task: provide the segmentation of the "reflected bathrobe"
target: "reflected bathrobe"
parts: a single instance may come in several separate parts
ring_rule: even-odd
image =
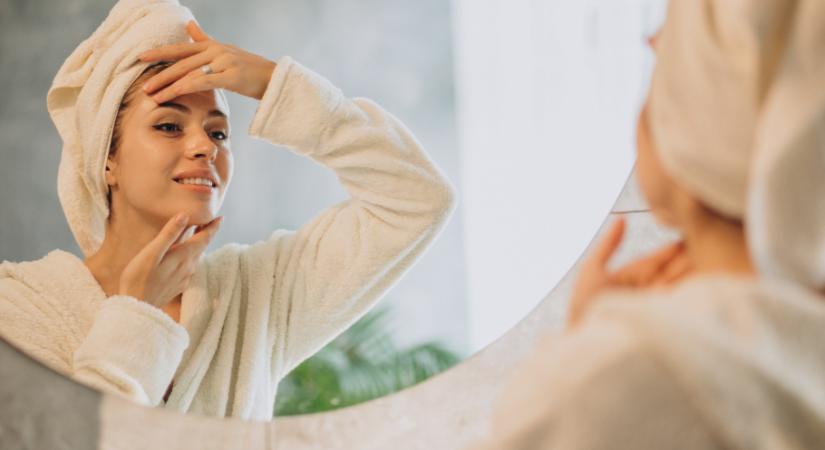
[[[165,407],[180,411],[259,420],[271,420],[278,381],[359,318],[398,280],[442,229],[454,207],[454,189],[401,122],[368,99],[346,97],[328,81],[285,56],[278,63],[248,129],[250,135],[286,147],[333,170],[352,198],[324,211],[297,231],[275,230],[267,239],[251,244],[229,244],[202,255],[195,275],[182,296],[181,320],[178,324],[161,310],[130,296],[106,296],[81,259],[66,251],[55,250],[37,261],[0,264],[0,335],[34,357],[66,375],[107,392],[117,393],[147,405],[159,405],[171,381],[175,382]],[[266,199],[254,199],[263,209]]]
[[[594,449],[825,449],[825,297],[790,283],[721,275],[704,275],[687,279],[669,291],[618,291],[603,294],[577,331],[565,336],[550,336],[543,341],[502,392],[488,438],[473,450]]]

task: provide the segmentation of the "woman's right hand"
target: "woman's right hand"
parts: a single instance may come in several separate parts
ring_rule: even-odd
[[[635,260],[614,271],[607,270],[607,266],[623,239],[625,228],[624,218],[619,218],[612,225],[605,237],[583,263],[574,286],[570,302],[566,327],[569,331],[579,323],[591,307],[594,299],[604,290],[619,288],[633,288],[640,289],[667,286],[672,285],[691,273],[693,269],[684,241],[679,240],[666,245],[651,253]]]
[[[187,226],[188,218],[181,213],[171,218],[164,226],[155,238],[151,241],[130,261],[121,274],[118,294],[131,296],[161,308],[184,291],[195,271],[200,256],[216,233],[223,216],[216,218],[207,224],[199,227],[193,236],[184,242],[176,243]]]

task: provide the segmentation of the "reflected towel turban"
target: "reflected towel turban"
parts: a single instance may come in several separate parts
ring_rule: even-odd
[[[745,225],[749,249],[761,276],[783,278],[817,289],[825,288],[825,0],[672,0],[657,43],[657,64],[651,83],[648,114],[652,139],[667,173],[704,203],[725,216],[741,219]]]

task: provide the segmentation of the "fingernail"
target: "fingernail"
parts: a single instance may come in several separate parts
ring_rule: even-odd
[[[176,223],[179,225],[184,225],[187,221],[187,220],[186,216],[182,213],[179,213],[176,219]]]

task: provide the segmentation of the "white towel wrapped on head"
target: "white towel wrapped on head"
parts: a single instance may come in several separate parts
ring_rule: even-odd
[[[750,250],[761,275],[790,280],[817,289],[825,287],[825,188],[825,3],[821,0],[673,0],[669,6],[668,16],[657,42],[658,60],[652,81],[649,116],[653,141],[667,171],[684,187],[721,214],[744,220]]]

